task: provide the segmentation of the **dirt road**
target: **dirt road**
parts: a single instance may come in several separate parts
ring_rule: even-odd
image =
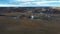
[[[2,18],[1,16],[0,21],[0,33],[3,34],[60,34],[60,24],[56,21],[47,21],[45,20],[46,21],[42,20],[35,20],[23,19],[18,19],[17,20],[15,19]]]

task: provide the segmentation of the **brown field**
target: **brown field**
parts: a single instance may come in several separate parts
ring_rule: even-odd
[[[53,20],[49,21],[43,20],[36,20],[24,19],[10,19],[2,17],[0,17],[0,34],[60,34],[60,22],[59,24],[60,21],[58,20]]]

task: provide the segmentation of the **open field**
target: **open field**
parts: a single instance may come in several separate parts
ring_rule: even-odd
[[[49,21],[45,20],[36,20],[24,19],[10,19],[2,17],[0,17],[0,34],[60,34],[60,21],[58,20],[53,20]]]

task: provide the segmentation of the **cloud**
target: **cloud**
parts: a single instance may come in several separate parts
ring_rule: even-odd
[[[8,0],[4,1],[6,0],[2,1],[0,0],[0,6],[16,6],[14,7],[18,6],[23,7],[29,7],[27,6],[31,7],[30,6],[34,7],[37,6],[35,7],[42,6],[60,6],[60,1],[52,1],[40,0]]]
[[[13,2],[29,2],[34,1],[36,0],[13,0]]]

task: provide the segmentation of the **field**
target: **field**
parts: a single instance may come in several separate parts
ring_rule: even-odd
[[[43,20],[38,20],[34,19],[36,20],[26,19],[11,19],[3,17],[0,17],[0,34],[60,34],[60,21],[58,20],[49,20],[51,21]]]

